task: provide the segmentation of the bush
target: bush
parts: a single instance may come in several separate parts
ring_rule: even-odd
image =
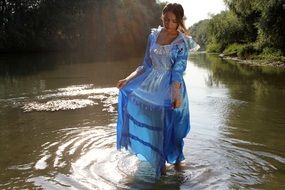
[[[223,51],[223,54],[226,56],[237,56],[238,52],[240,52],[243,46],[244,45],[235,43],[230,45]]]
[[[212,53],[221,53],[222,49],[222,45],[218,43],[214,42],[209,43],[206,47],[206,51]]]
[[[281,50],[276,49],[267,47],[263,49],[262,54],[265,55],[282,56],[282,54]]]
[[[282,55],[282,51],[274,48],[266,47],[264,49],[263,47],[262,53],[258,55],[258,58],[261,59],[265,59],[273,61],[283,61],[283,62],[285,61],[285,57],[283,56]]]
[[[223,51],[224,55],[229,56],[236,56],[241,59],[247,59],[251,57],[253,55],[259,52],[257,48],[251,43],[245,44],[241,44],[235,43],[230,45]]]
[[[251,57],[251,55],[255,55],[253,54],[257,53],[257,51],[252,44],[245,44],[237,54],[238,57],[242,59],[247,59]]]

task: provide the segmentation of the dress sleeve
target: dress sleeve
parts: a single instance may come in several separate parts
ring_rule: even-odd
[[[188,36],[187,44],[188,42],[188,47],[191,52],[196,51],[200,48],[199,44],[198,44],[193,40],[191,36],[189,38]]]
[[[178,47],[177,54],[177,56],[174,62],[171,73],[171,81],[172,83],[175,82],[181,83],[183,78],[183,74],[186,68],[187,64],[188,54],[188,50],[185,45],[183,46]]]
[[[174,65],[172,69],[172,83],[175,81],[179,83],[183,82],[182,81],[183,73],[185,71],[187,63],[188,56],[189,52],[197,51],[200,47],[192,38],[191,36],[183,36],[184,43],[180,44],[177,48],[177,57],[175,60]]]
[[[148,38],[145,52],[143,62],[141,65],[137,67],[137,71],[141,73],[145,71],[145,70],[150,68],[152,64],[151,65],[150,52],[150,48],[151,38],[151,34],[149,34]]]

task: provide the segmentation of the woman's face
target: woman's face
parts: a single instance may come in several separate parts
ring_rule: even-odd
[[[167,11],[169,12],[167,12],[162,16],[163,26],[168,30],[177,30],[178,26],[178,21],[177,23],[176,17],[174,13]]]

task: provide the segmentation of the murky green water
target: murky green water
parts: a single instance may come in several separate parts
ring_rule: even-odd
[[[190,102],[192,129],[185,141],[185,160],[181,171],[177,172],[169,164],[167,175],[155,182],[152,169],[149,165],[126,152],[119,152],[115,149],[117,90],[114,86],[117,80],[131,72],[142,59],[138,58],[114,61],[102,61],[70,55],[44,55],[0,56],[0,63],[0,171],[0,189],[146,189],[239,189],[243,188],[262,189],[285,189],[285,165],[285,70],[247,66],[223,61],[215,55],[195,54],[190,57],[186,73],[184,77],[187,84]]]

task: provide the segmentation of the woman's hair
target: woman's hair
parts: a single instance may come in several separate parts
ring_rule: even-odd
[[[162,18],[164,14],[165,15],[168,12],[172,12],[176,17],[176,19],[178,23],[178,30],[186,34],[187,34],[187,30],[184,23],[185,18],[184,15],[184,10],[181,4],[175,3],[169,3],[167,4],[166,4],[162,11],[162,16],[161,16]]]

